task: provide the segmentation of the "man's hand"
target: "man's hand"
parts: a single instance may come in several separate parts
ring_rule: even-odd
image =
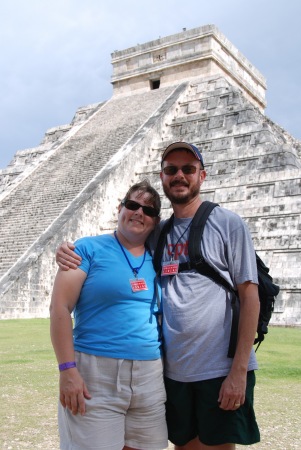
[[[218,401],[220,408],[226,410],[237,410],[240,406],[244,404],[245,400],[246,384],[246,374],[236,374],[235,376],[230,372],[223,382],[221,387],[219,396]]]
[[[72,243],[65,241],[67,242],[64,242],[57,248],[56,253],[56,261],[61,270],[68,271],[70,267],[72,269],[77,269],[77,267],[81,264],[81,260],[82,258],[74,252],[75,247]]]
[[[63,407],[70,409],[73,415],[79,414],[84,415],[86,411],[85,399],[91,399],[91,396],[88,390],[84,381],[76,368],[72,368],[67,370],[60,373],[60,401]]]

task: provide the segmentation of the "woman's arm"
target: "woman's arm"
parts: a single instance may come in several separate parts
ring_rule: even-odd
[[[86,273],[80,269],[75,271],[71,271],[65,272],[59,269],[55,279],[50,307],[50,331],[52,344],[59,364],[75,361],[75,356],[73,342],[73,328],[71,314],[78,300],[82,286],[86,278]],[[60,372],[60,400],[63,407],[67,407],[75,414],[79,413],[85,414],[85,399],[91,398],[87,388],[83,380],[76,367]]]

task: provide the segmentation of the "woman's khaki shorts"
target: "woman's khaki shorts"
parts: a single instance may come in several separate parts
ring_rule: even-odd
[[[165,405],[166,397],[163,379],[162,360],[143,361],[121,360],[95,356],[77,352],[76,356],[78,369],[85,382],[92,397],[91,401],[86,399],[86,414],[73,416],[69,409],[64,409],[59,403],[59,410],[58,414],[61,450],[121,450],[125,445],[136,449],[151,450],[165,449],[168,445],[165,415]]]

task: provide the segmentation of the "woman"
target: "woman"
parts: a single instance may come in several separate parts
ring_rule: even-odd
[[[59,425],[61,449],[70,450],[96,449],[113,450],[129,449],[158,450],[168,446],[165,418],[165,392],[162,373],[161,348],[157,318],[158,307],[154,287],[155,274],[151,256],[145,246],[146,239],[159,221],[160,197],[146,180],[132,186],[119,206],[118,229],[114,234],[82,238],[76,242],[76,252],[83,258],[77,271],[58,271],[54,285],[50,309],[52,343],[59,363],[60,379]],[[70,314],[74,312],[74,329]]]

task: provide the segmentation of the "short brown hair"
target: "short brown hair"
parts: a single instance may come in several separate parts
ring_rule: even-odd
[[[153,188],[147,179],[142,180],[142,181],[135,184],[130,187],[125,196],[123,200],[124,201],[128,200],[132,194],[138,191],[140,196],[141,195],[146,194],[146,193],[150,195],[149,202],[157,211],[159,216],[161,207],[161,201],[159,193]]]

